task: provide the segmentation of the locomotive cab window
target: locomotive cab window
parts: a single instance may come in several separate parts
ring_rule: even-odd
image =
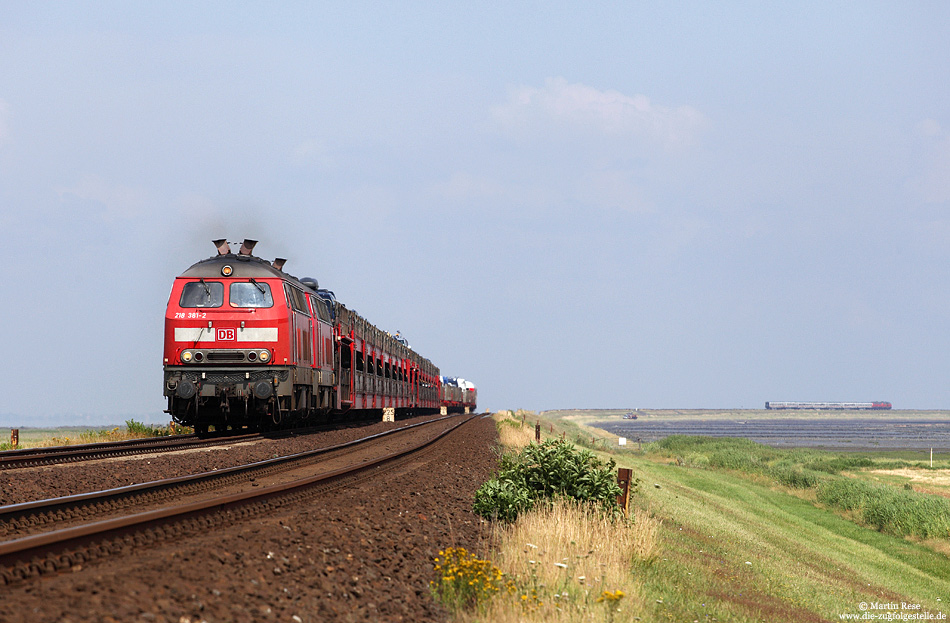
[[[267,308],[273,306],[273,298],[269,284],[255,281],[248,281],[246,282],[231,282],[229,289],[229,302],[232,307],[243,308]]]
[[[300,291],[286,283],[284,285],[286,295],[291,307],[298,312],[310,316],[310,313],[307,307],[305,295]]]
[[[314,296],[310,296],[310,302],[313,309],[319,318],[321,320],[330,324],[331,321],[326,307],[322,300]]]
[[[183,288],[181,297],[178,305],[183,308],[214,308],[221,307],[223,303],[224,293],[223,283],[219,282],[205,282],[203,279],[198,281],[186,283]]]

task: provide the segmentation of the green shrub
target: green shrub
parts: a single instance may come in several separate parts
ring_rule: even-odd
[[[783,485],[800,489],[808,489],[817,486],[821,480],[821,476],[815,471],[788,464],[780,463],[770,467],[767,474]]]
[[[874,494],[872,485],[867,482],[850,478],[835,478],[825,480],[819,484],[816,490],[816,499],[820,502],[847,511],[857,510],[865,507],[869,498]]]
[[[761,457],[743,448],[723,448],[709,453],[709,466],[715,468],[722,468],[751,473],[756,473],[761,471],[764,465]]]
[[[868,457],[856,456],[821,456],[804,464],[805,468],[830,474],[838,474],[843,471],[870,467],[874,466],[874,462]]]
[[[683,461],[687,466],[699,468],[703,469],[709,467],[710,462],[709,457],[704,454],[695,452],[691,452],[684,457]]]
[[[501,457],[498,473],[495,477],[482,485],[475,494],[474,512],[486,518],[513,521],[522,512],[532,507],[540,501],[567,498],[600,506],[604,510],[613,511],[617,509],[617,496],[622,492],[616,481],[615,464],[613,460],[604,462],[587,450],[578,450],[573,444],[560,440],[550,440],[526,447],[519,454],[507,453]]]
[[[866,506],[861,513],[863,521],[881,531],[900,536],[914,536],[922,538],[950,538],[950,501],[941,497],[885,486],[879,486],[875,495],[868,498]]]
[[[533,501],[527,490],[511,479],[500,476],[486,482],[476,491],[473,509],[475,513],[486,518],[497,519],[507,522],[513,522],[520,513],[532,507]]]
[[[886,533],[902,536],[914,536],[922,538],[950,538],[950,500],[905,489],[848,478],[839,477],[828,479],[820,483],[816,490],[818,501],[833,507],[858,513],[864,523]]]

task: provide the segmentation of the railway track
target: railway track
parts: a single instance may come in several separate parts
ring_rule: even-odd
[[[14,450],[0,452],[0,470],[14,469],[112,458],[212,446],[264,438],[278,438],[324,431],[332,428],[357,424],[366,419],[348,418],[338,420],[331,424],[314,426],[276,431],[235,434],[222,433],[209,436],[189,435],[176,435],[129,440]]]
[[[156,438],[136,439],[120,441],[16,450],[0,452],[0,470],[14,469],[110,458],[142,454],[164,452],[196,447],[236,442],[261,437],[260,433],[203,438],[195,435],[179,435]]]
[[[344,481],[371,477],[377,468],[411,459],[476,416],[451,416],[419,423],[330,447],[222,470],[98,492],[0,507],[0,535],[15,537],[0,543],[0,583],[11,584],[33,577],[80,567],[88,561],[125,551],[130,548],[211,529],[312,497]]]

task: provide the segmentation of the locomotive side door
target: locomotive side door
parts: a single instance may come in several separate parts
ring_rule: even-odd
[[[298,367],[298,376],[297,383],[310,384],[310,372],[312,365],[312,343],[311,339],[312,323],[305,296],[302,292],[289,284],[284,283],[285,291],[291,311],[291,323],[293,356]]]
[[[332,343],[332,329],[330,316],[325,304],[320,298],[310,295],[310,301],[313,312],[313,359],[314,367],[320,369],[320,384],[329,384],[333,366]]]

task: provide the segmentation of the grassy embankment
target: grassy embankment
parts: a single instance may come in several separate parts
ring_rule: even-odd
[[[739,440],[681,439],[621,451],[614,436],[569,419],[542,419],[543,436],[563,436],[633,469],[641,484],[632,504],[638,513],[633,529],[644,528],[640,548],[597,564],[616,586],[598,586],[598,590],[623,591],[623,598],[599,601],[576,580],[579,573],[535,583],[542,590],[533,609],[526,608],[521,620],[666,620],[709,621],[840,620],[839,614],[861,616],[860,604],[889,603],[920,605],[914,612],[947,613],[950,596],[950,535],[944,497],[950,484],[947,460],[934,465],[896,461],[893,456],[805,451],[780,451]],[[493,559],[505,573],[530,578],[533,570],[553,567],[560,552],[518,563],[517,553],[533,554],[535,545],[564,520],[542,519],[529,534],[498,528]],[[587,607],[578,618],[554,607],[566,587],[572,599],[586,599]],[[582,547],[609,549],[621,540],[614,534]],[[528,415],[521,436],[533,439],[536,416]],[[493,616],[467,616],[468,620],[503,620]],[[521,428],[504,423],[499,430]],[[882,503],[868,511],[868,503]]]
[[[24,427],[19,429],[19,438],[18,449],[72,445],[174,435],[193,433],[193,429],[176,425],[155,425],[145,424],[132,420],[127,420],[124,427],[73,427],[39,428]],[[0,451],[13,449],[9,440],[10,429],[0,429],[5,433],[0,444]]]
[[[659,522],[643,508],[633,508],[630,519],[612,518],[593,508],[561,502],[521,513],[514,523],[494,522],[490,550],[481,558],[460,550],[444,550],[436,562],[437,581],[433,583],[434,594],[451,608],[457,621],[489,621],[500,623],[524,621],[624,621],[646,612],[639,579],[629,573],[631,561],[649,562],[657,556]],[[500,414],[496,416],[501,445],[508,450],[522,448],[535,441],[534,427]]]

